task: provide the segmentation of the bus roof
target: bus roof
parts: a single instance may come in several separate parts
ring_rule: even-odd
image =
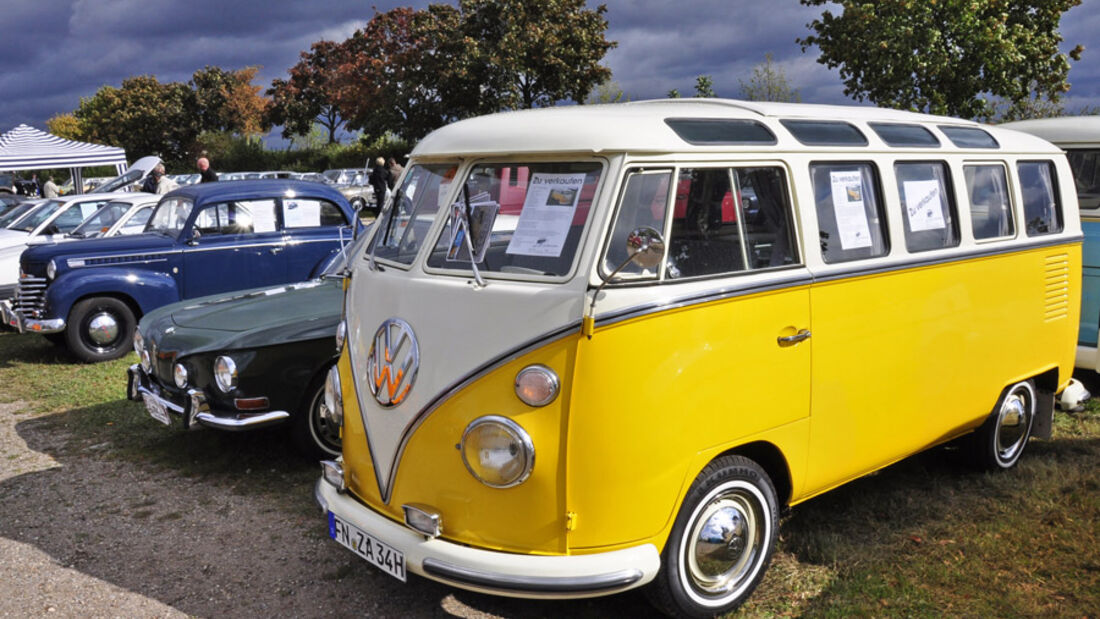
[[[1028,133],[1042,138],[1062,147],[1097,146],[1100,142],[1100,116],[1092,115],[1082,115],[1028,120],[1005,123],[999,126],[1004,128]]]
[[[940,145],[922,149],[926,152],[1052,152],[1050,145],[1029,135],[955,118],[873,107],[741,101],[737,100],[692,98],[643,101],[604,105],[577,105],[504,112],[458,121],[434,131],[420,141],[412,154],[420,157],[560,153],[645,153],[759,151],[784,152],[829,151],[852,152],[897,152],[905,147],[890,147],[867,123],[920,125],[933,134]],[[729,121],[762,125],[775,136],[769,143],[690,143],[669,125],[669,119],[712,122]],[[866,137],[865,143],[852,145],[805,146],[784,126],[783,121],[837,121],[852,124]],[[983,131],[994,139],[995,146],[983,148],[959,147],[940,130],[942,126]]]

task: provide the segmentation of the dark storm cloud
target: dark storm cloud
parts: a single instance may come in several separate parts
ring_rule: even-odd
[[[792,87],[799,88],[804,101],[836,103],[845,101],[838,76],[816,63],[817,51],[811,47],[804,55],[795,39],[809,34],[805,25],[820,13],[820,9],[808,8],[793,2],[731,2],[727,0],[710,0],[687,2],[668,2],[664,0],[620,0],[607,3],[611,38],[618,40],[618,47],[609,53],[607,61],[623,91],[634,99],[662,97],[674,87],[687,97],[693,93],[696,75],[712,76],[716,95],[735,98],[741,96],[740,81],[749,82],[754,66],[763,62],[765,53],[771,53],[776,63],[785,73]]]
[[[298,61],[299,53],[320,39],[343,40],[373,15],[372,6],[384,11],[399,5],[426,6],[427,1],[365,0],[109,0],[7,0],[2,12],[3,28],[0,47],[0,131],[24,121],[42,127],[49,116],[74,110],[82,97],[92,96],[103,85],[118,86],[125,77],[150,73],[162,81],[187,81],[194,71],[210,64],[229,69],[261,64],[258,84],[267,85]],[[818,49],[812,48],[803,53],[795,40],[809,33],[806,26],[821,10],[804,7],[794,0],[764,2],[741,0],[606,0],[610,25],[607,36],[619,43],[604,59],[623,91],[633,99],[662,97],[672,87],[690,97],[697,75],[711,75],[718,96],[740,97],[740,81],[749,81],[753,67],[770,51],[792,86],[800,89],[804,102],[847,103],[838,74],[817,63]],[[1082,5],[1070,11],[1062,22],[1067,50],[1078,42],[1088,46],[1084,61],[1074,64],[1069,78],[1074,87],[1066,101],[1071,110],[1100,103],[1100,10]]]

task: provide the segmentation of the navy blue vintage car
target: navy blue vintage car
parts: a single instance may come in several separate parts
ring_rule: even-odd
[[[338,191],[317,183],[281,179],[200,184],[177,189],[162,198],[142,235],[60,243],[29,248],[21,257],[19,287],[12,301],[0,303],[4,324],[23,332],[40,333],[67,346],[79,359],[90,362],[119,358],[130,350],[138,318],[153,309],[182,300],[256,287],[302,281],[319,275],[353,236],[353,225],[360,225],[348,202]]]

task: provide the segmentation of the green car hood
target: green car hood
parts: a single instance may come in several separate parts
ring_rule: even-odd
[[[333,337],[340,319],[343,296],[341,279],[319,280],[199,298],[168,305],[151,312],[142,319],[139,327],[144,337],[156,342],[160,350],[185,355],[214,350],[225,350],[260,347],[323,337]]]

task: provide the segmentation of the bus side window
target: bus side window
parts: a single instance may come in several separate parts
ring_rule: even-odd
[[[752,268],[759,269],[799,263],[796,246],[789,195],[782,169],[776,167],[758,168],[737,168],[736,172],[741,200],[741,219],[744,223],[749,258]]]
[[[825,263],[838,263],[887,255],[889,248],[885,216],[879,195],[877,174],[873,166],[868,163],[836,162],[811,164],[810,168],[814,190],[822,256]]]
[[[629,171],[629,175],[625,183],[603,266],[604,275],[609,274],[627,259],[628,255],[626,245],[627,236],[635,229],[641,227],[650,227],[664,235],[665,215],[672,172],[668,170],[649,170],[635,169]],[[629,264],[619,272],[619,276],[632,274],[637,275],[655,277],[657,272],[645,273],[639,265]]]
[[[1027,235],[1032,236],[1056,233],[1062,230],[1061,206],[1058,198],[1054,164],[1048,161],[1018,163],[1018,172],[1020,180]]]
[[[747,252],[742,240],[741,221],[734,207],[734,174],[730,168],[683,168],[679,174],[679,184],[689,181],[686,209],[674,216],[668,244],[668,260],[667,277],[671,279],[711,275],[741,271],[747,269]]]
[[[958,246],[960,241],[954,197],[946,164],[942,162],[904,162],[894,164],[907,248],[911,253]]]
[[[1011,236],[1015,233],[1012,209],[1009,198],[1006,169],[1001,165],[968,165],[963,167],[970,207],[970,212],[974,237],[978,240]]]

